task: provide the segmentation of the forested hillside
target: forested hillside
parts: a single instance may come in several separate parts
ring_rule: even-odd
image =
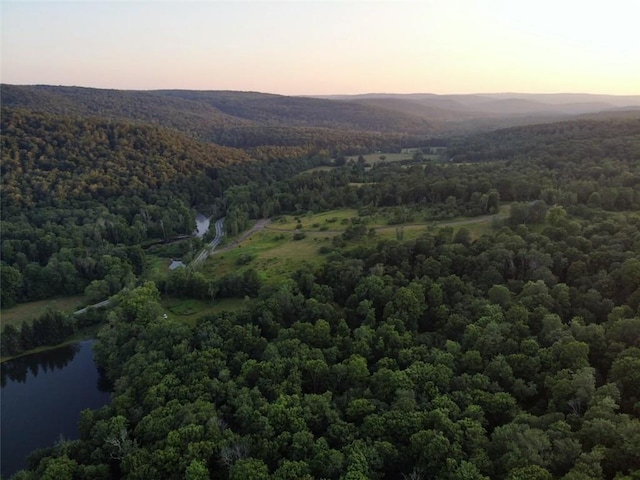
[[[253,147],[263,145],[286,145],[305,146],[309,144],[310,133],[325,143],[330,143],[333,137],[342,138],[349,131],[357,138],[352,144],[358,145],[358,137],[369,136],[373,139],[380,134],[392,136],[424,135],[434,131],[433,123],[412,115],[354,103],[249,92],[199,91],[131,91],[108,90],[73,87],[4,85],[0,86],[3,105],[56,115],[73,115],[87,117],[99,117],[150,123],[172,128],[203,141],[238,147]]]
[[[593,167],[589,175],[596,181],[602,174],[613,173],[607,167],[611,158],[623,159],[619,154],[623,150],[628,152],[625,163],[634,168],[640,152],[640,139],[638,133],[640,129],[640,112],[629,113],[629,118],[602,118],[598,120],[582,119],[578,120],[510,128],[477,135],[461,137],[449,142],[448,154],[457,161],[480,161],[484,160],[533,158],[539,163],[546,163],[548,167],[563,169],[567,164],[583,169],[585,160],[591,162]],[[625,172],[617,170],[619,174]]]
[[[404,94],[372,94],[323,96],[318,97],[379,106],[401,112],[408,110],[421,117],[448,121],[474,118],[476,119],[485,118],[540,116],[555,117],[558,121],[563,116],[594,112],[613,111],[623,108],[632,108],[637,111],[640,107],[640,96],[636,95],[559,94],[512,93],[464,94],[449,94],[439,95],[426,93]]]
[[[93,296],[105,298],[117,292],[143,271],[145,262],[141,246],[156,239],[165,241],[180,235],[190,235],[195,227],[193,205],[204,205],[217,216],[224,213],[223,192],[233,185],[259,179],[265,181],[284,178],[327,161],[327,156],[310,157],[308,148],[273,147],[258,149],[250,152],[201,142],[162,127],[96,118],[84,118],[36,113],[7,107],[2,109],[2,249],[2,306],[64,294],[82,293],[89,286]],[[263,160],[258,165],[251,155]]]
[[[175,181],[179,176],[193,176],[236,163],[251,162],[250,156],[243,151],[199,142],[165,128],[110,121],[98,118],[82,119],[77,117],[55,116],[5,108],[2,113],[2,205],[7,209],[66,204],[68,200],[104,200],[119,195],[143,194],[150,190],[157,190],[164,184]]]
[[[264,146],[242,150],[203,143],[176,131],[135,122],[5,108],[2,120],[2,305],[82,291],[93,299],[112,297],[113,305],[97,337],[96,356],[115,386],[111,405],[81,414],[78,440],[64,440],[31,456],[28,470],[15,475],[15,479],[386,479],[625,480],[640,477],[640,120],[583,120],[508,129],[482,135],[421,140],[404,160],[387,160],[409,137],[347,130],[278,127]],[[292,270],[262,272],[278,259],[238,255],[231,272],[217,273],[214,259],[148,281],[149,268],[157,259],[150,245],[190,235],[194,227],[194,206],[224,217],[228,235],[240,234],[256,219],[271,218],[277,226],[268,240],[293,251],[315,227],[315,236]],[[50,312],[27,326],[4,328],[1,351],[14,354],[35,346],[44,334],[59,341],[77,328],[69,318]],[[222,297],[238,297],[240,306],[230,311],[204,314],[191,323],[164,317],[163,298],[169,295],[215,304]],[[235,116],[264,109],[265,121],[291,115],[304,124],[306,113],[266,108],[261,97],[237,106],[234,94],[210,99],[209,107]],[[355,212],[312,227],[305,218],[329,209]],[[384,237],[371,225],[379,216],[395,229],[395,239]],[[295,218],[293,230],[277,230],[280,216]],[[422,228],[409,240],[404,240],[404,224]],[[282,139],[302,132],[309,134],[295,146]],[[185,238],[183,247],[198,251],[201,239]],[[374,160],[345,156],[375,150]],[[487,221],[485,230],[472,230],[476,217]],[[223,255],[246,250],[241,244]],[[443,219],[459,226],[438,226]]]

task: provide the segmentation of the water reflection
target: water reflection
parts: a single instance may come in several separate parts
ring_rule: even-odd
[[[53,446],[61,436],[68,439],[78,438],[78,421],[80,412],[87,408],[95,409],[109,403],[111,387],[105,376],[96,366],[93,358],[92,341],[84,341],[76,344],[58,348],[50,351],[33,354],[6,362],[1,366],[2,386],[2,407],[0,411],[0,474],[2,478],[7,478],[26,465],[25,460],[32,450]]]
[[[41,369],[44,372],[59,370],[65,368],[74,358],[80,350],[80,344],[73,344],[42,352],[36,354],[26,355],[3,363],[0,367],[0,384],[2,387],[6,386],[8,380],[21,383],[26,382],[28,373],[31,373],[34,377],[38,376]]]
[[[97,367],[98,376],[97,379],[97,383],[96,387],[99,392],[110,393],[114,391],[114,384],[108,377],[105,370],[101,367]]]

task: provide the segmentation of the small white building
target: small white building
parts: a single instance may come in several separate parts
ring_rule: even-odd
[[[179,261],[173,260],[169,267],[170,270],[173,270],[179,268],[183,268],[187,266],[182,262],[183,261],[177,260]]]

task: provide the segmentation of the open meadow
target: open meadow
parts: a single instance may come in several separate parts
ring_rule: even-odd
[[[383,162],[395,162],[410,161],[414,159],[414,153],[371,153],[369,154],[362,155],[367,165],[374,165]],[[423,158],[425,161],[437,160],[441,159],[439,155],[435,155],[423,154]],[[359,155],[347,156],[347,161],[358,161]]]
[[[191,327],[195,327],[199,319],[205,316],[219,313],[225,311],[232,311],[240,309],[250,305],[254,300],[234,298],[209,300],[201,300],[185,298],[165,297],[160,302],[168,319],[177,320],[186,324]]]
[[[58,298],[21,303],[9,308],[1,310],[0,316],[2,327],[11,324],[17,327],[21,325],[23,321],[32,321],[44,313],[49,309],[61,311],[65,313],[71,313],[81,308],[87,304],[87,300],[85,296],[81,295],[75,295]]]
[[[509,207],[505,204],[498,215],[488,215],[477,217],[463,217],[439,221],[430,219],[426,208],[381,209],[370,215],[359,215],[357,209],[342,209],[298,216],[286,215],[274,218],[272,222],[262,230],[254,232],[238,245],[220,250],[209,257],[201,268],[206,277],[219,277],[235,272],[241,272],[250,268],[255,269],[262,281],[268,284],[276,284],[286,278],[304,263],[311,264],[318,264],[324,255],[336,248],[333,244],[333,238],[342,234],[355,225],[364,224],[368,233],[372,229],[373,235],[367,234],[350,243],[356,244],[374,242],[381,238],[408,240],[414,239],[427,232],[434,232],[441,228],[450,227],[454,235],[460,228],[467,228],[473,241],[491,231],[495,222],[506,217]]]

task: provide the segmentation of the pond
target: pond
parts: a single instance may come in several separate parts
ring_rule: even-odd
[[[80,412],[86,408],[96,409],[110,402],[109,385],[100,374],[94,362],[92,347],[93,341],[89,340],[39,353],[28,355],[1,364],[1,452],[1,478],[7,478],[19,470],[26,467],[26,457],[32,450],[52,446],[62,437],[66,439],[75,439],[79,436],[77,426]]]
[[[197,237],[201,238],[208,232],[210,224],[210,219],[204,215],[200,213],[196,213],[196,231],[194,232]]]

